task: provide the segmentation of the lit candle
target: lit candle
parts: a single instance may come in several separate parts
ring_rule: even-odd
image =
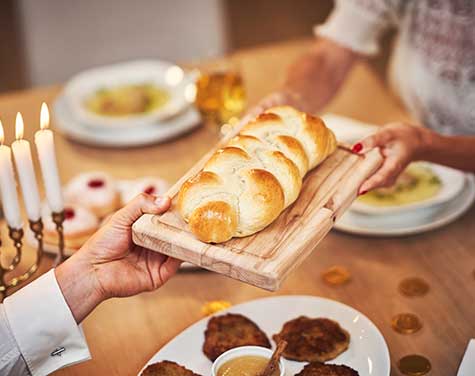
[[[15,163],[20,182],[21,187],[26,210],[29,219],[36,222],[40,217],[40,201],[37,183],[34,170],[29,142],[23,139],[23,127],[24,129],[23,119],[20,113],[17,113],[16,120],[16,141],[13,142],[12,147]]]
[[[35,142],[36,146],[45,188],[45,192],[50,209],[54,212],[61,212],[64,208],[61,186],[58,171],[55,153],[53,132],[49,129],[49,112],[46,103],[43,103],[41,107],[40,120],[40,130],[35,133]]]
[[[11,228],[18,229],[22,227],[22,221],[21,217],[16,186],[16,182],[14,176],[13,166],[11,156],[11,151],[10,147],[3,145],[4,135],[3,127],[0,120],[0,188],[2,200],[3,211],[8,224]]]

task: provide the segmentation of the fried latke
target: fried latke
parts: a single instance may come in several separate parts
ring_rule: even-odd
[[[288,344],[283,354],[286,359],[311,362],[314,361],[323,362],[333,359],[347,349],[350,341],[350,334],[345,330],[335,321],[325,318],[317,318],[313,319],[303,316],[301,316],[285,323],[281,331],[272,337],[277,344],[281,340],[286,340]]]
[[[252,321],[243,315],[237,314],[228,314],[220,316],[214,317],[209,320],[205,334],[205,341],[203,345],[203,352],[212,362],[221,354],[230,349],[241,346],[252,345],[270,348],[272,347],[265,333]]]
[[[353,369],[347,366],[343,365],[325,364],[318,362],[314,362],[306,365],[302,371],[294,376],[359,376],[359,373]]]
[[[149,365],[141,374],[141,376],[201,376],[174,362],[165,360],[160,362]]]

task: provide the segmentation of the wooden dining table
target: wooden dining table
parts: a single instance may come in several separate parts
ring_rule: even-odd
[[[361,237],[332,231],[284,283],[279,292],[271,293],[208,271],[200,270],[183,270],[159,290],[128,298],[107,300],[82,322],[92,356],[90,361],[57,371],[56,375],[135,375],[156,352],[180,332],[203,317],[202,307],[207,301],[224,300],[237,304],[264,297],[289,294],[321,296],[350,305],[370,318],[381,331],[388,345],[391,358],[391,375],[400,375],[396,361],[408,354],[421,354],[432,362],[431,375],[450,376],[455,375],[470,337],[475,339],[475,208],[453,223],[435,231],[413,236],[386,238]],[[78,173],[94,170],[105,171],[118,178],[134,178],[147,175],[159,176],[173,183],[204,154],[218,137],[213,127],[204,126],[165,143],[144,147],[116,149],[93,147],[73,142],[56,131],[56,143],[61,179],[65,183]],[[337,96],[323,111],[340,114],[373,124],[412,120],[404,109],[367,62],[357,63]],[[250,106],[279,85],[290,63],[310,46],[312,40],[295,40],[235,52],[232,58],[238,61],[245,83]],[[45,101],[51,106],[62,89],[60,85],[0,94],[0,117],[6,130],[7,143],[13,140],[15,113],[21,110],[25,121],[25,137],[31,141],[39,123],[40,102]],[[423,329],[414,334],[399,334],[391,328],[391,318],[402,312],[414,313],[422,320]],[[430,291],[424,297],[407,297],[400,294],[397,286],[405,277],[421,277],[430,285]],[[321,273],[335,264],[348,268],[351,275],[349,283],[331,287],[322,280]],[[38,276],[52,266],[53,257],[44,257]],[[24,266],[33,259],[33,250],[25,246]],[[4,243],[8,243],[4,224],[2,230]],[[2,249],[6,258],[10,246],[6,245]]]

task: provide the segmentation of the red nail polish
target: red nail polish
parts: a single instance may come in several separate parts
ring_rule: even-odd
[[[363,195],[367,193],[369,191],[365,190],[363,192],[362,190],[359,194],[359,195]]]
[[[358,153],[363,149],[363,145],[360,143],[358,143],[354,145],[352,149],[352,152],[357,153]]]

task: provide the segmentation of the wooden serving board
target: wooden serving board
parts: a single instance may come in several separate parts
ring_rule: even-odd
[[[160,216],[145,214],[133,226],[133,241],[139,245],[245,282],[267,290],[275,291],[290,272],[302,262],[331,229],[335,220],[341,216],[357,196],[357,191],[362,182],[380,166],[382,158],[378,150],[374,150],[363,156],[354,155],[346,148],[341,146],[319,166],[306,175],[301,192],[297,200],[290,206],[269,226],[256,234],[242,238],[234,238],[224,243],[212,244],[201,242],[190,231],[178,212],[176,206],[177,194],[183,182],[199,172],[214,151],[227,144],[228,140],[239,132],[238,128],[225,137],[169,190],[168,194],[172,199],[172,205],[169,211]]]

